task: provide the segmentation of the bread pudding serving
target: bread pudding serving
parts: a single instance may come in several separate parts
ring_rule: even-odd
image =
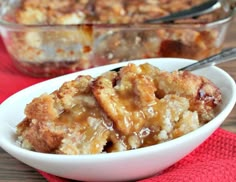
[[[63,83],[59,89],[49,94],[46,93],[34,99],[26,106],[25,111],[26,116],[22,122],[17,125],[17,132],[18,140],[23,148],[45,153],[66,154],[70,155],[108,153],[130,150],[140,148],[157,144],[171,140],[186,134],[198,128],[215,117],[215,112],[222,99],[221,91],[211,81],[204,77],[195,75],[187,71],[179,71],[169,72],[161,70],[147,63],[139,65],[130,63],[126,66],[121,68],[118,72],[114,71],[109,71],[95,78],[88,75],[79,75],[76,79]]]

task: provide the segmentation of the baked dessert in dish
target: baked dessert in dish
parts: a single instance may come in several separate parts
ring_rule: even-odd
[[[88,0],[63,0],[58,3],[58,0],[42,0],[44,1],[36,0],[22,0],[19,7],[16,12],[16,22],[23,24],[28,24],[33,25],[44,24],[70,24],[93,23],[118,24],[137,23],[143,23],[145,20],[159,17],[167,15],[171,13],[187,9],[200,4],[207,0],[199,0],[195,1],[189,0],[181,0],[177,2],[166,0],[144,0],[142,1],[138,0],[134,0],[130,1],[120,0],[102,1],[96,0],[92,3]],[[211,14],[193,18],[183,21],[194,21],[198,18],[202,21],[208,22],[213,21],[221,15],[216,15]]]
[[[224,21],[219,21],[220,27],[217,20],[224,19],[228,14],[221,9],[212,13],[197,17],[180,20],[166,24],[148,24],[143,22],[148,19],[161,17],[180,10],[186,9],[199,4],[205,0],[192,1],[190,0],[182,0],[177,2],[166,0],[146,0],[142,1],[138,0],[126,1],[127,0],[94,1],[94,6],[88,6],[88,0],[64,0],[59,2],[58,0],[23,0],[12,3],[12,7],[3,17],[4,21],[12,24],[14,28],[3,33],[4,40],[8,50],[12,56],[15,64],[21,71],[36,76],[48,77],[60,75],[96,66],[143,58],[168,57],[175,57],[188,58],[200,60],[220,51],[225,33]]]
[[[135,149],[153,145],[168,141],[186,134],[200,127],[215,117],[216,108],[221,102],[222,98],[220,90],[209,80],[201,76],[195,75],[187,71],[175,71],[171,73],[161,70],[147,63],[139,65],[129,63],[118,72],[112,71],[107,72],[95,78],[88,75],[80,75],[74,80],[68,81],[62,84],[60,88],[51,93],[46,93],[32,100],[26,107],[24,120],[17,125],[17,131],[18,141],[23,148],[39,152],[61,154],[75,155],[82,154],[93,154],[117,152]]]

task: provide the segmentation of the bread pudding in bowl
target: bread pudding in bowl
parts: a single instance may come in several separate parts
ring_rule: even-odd
[[[129,150],[161,143],[181,136],[194,130],[215,117],[215,109],[221,102],[221,94],[220,89],[209,80],[203,77],[195,75],[187,71],[177,71],[170,73],[159,69],[147,63],[137,66],[134,64],[129,64],[118,72],[110,71],[103,74],[95,78],[88,75],[79,76],[74,80],[65,83],[57,90],[50,94],[44,94],[28,104],[25,110],[26,118],[17,127],[17,133],[22,144],[22,146],[39,152],[71,154],[94,154],[106,152],[115,152]]]
[[[173,71],[194,62],[193,60],[170,58],[162,58],[158,59],[147,59],[114,64],[81,71],[59,77],[34,85],[15,94],[9,98],[0,105],[0,120],[2,121],[0,129],[0,146],[14,157],[32,167],[60,177],[84,181],[124,181],[142,179],[159,173],[187,155],[205,141],[223,122],[235,105],[236,97],[235,81],[225,72],[214,66],[191,72],[183,72]],[[108,72],[118,67],[124,67],[118,72]]]

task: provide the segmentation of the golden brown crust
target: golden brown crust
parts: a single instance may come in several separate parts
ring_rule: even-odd
[[[161,72],[155,77],[155,81],[157,89],[157,97],[160,98],[167,94],[176,94],[180,96],[188,98],[190,102],[190,110],[194,111],[196,110],[199,114],[201,122],[205,122],[210,120],[214,115],[214,110],[215,106],[221,102],[221,93],[219,89],[212,82],[207,79],[200,76],[197,76],[187,71],[179,72],[176,71],[172,73],[165,72]]]
[[[85,3],[76,3],[76,1],[72,0],[63,0],[58,3],[58,0],[42,0],[44,1],[38,0],[23,0],[19,9],[17,9],[15,18],[17,23],[26,24],[71,24],[82,23],[82,20],[83,22],[85,16],[83,12],[78,10],[83,10],[83,6],[85,6]]]
[[[57,149],[60,144],[64,134],[51,131],[50,132],[50,127],[48,126],[46,122],[41,122],[36,120],[32,120],[30,126],[24,133],[23,131],[23,137],[30,143],[34,150],[46,153],[52,153]]]
[[[58,3],[58,0],[23,0],[20,8],[18,12],[16,17],[18,22],[36,24],[34,23],[55,24],[68,24],[69,22],[74,23],[80,21],[80,23],[85,23],[87,20],[91,23],[97,22],[104,23],[138,23],[142,22],[147,19],[156,18],[164,16],[174,12],[190,8],[191,7],[200,4],[204,0],[192,1],[186,0],[182,0],[177,2],[171,1],[150,1],[146,0],[142,1],[138,0],[126,1],[125,0],[95,1],[95,8],[88,6],[88,0],[63,0]],[[198,19],[206,19],[211,22],[214,17],[204,15]],[[188,19],[184,21],[195,21],[192,19]]]
[[[36,98],[26,107],[25,112],[25,113],[29,119],[35,119],[41,121],[45,121],[52,120],[56,119],[59,115],[59,114],[56,108],[55,110],[54,104],[54,100],[52,96],[53,95],[49,95],[45,94],[40,97]]]

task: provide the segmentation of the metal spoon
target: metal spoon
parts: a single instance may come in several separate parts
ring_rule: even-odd
[[[236,47],[232,48],[225,49],[219,53],[210,57],[204,59],[197,62],[184,67],[178,69],[178,71],[185,71],[183,70],[191,71],[207,67],[209,66],[218,64],[223,63],[228,61],[232,61],[235,60],[236,62]],[[119,67],[117,68],[110,70],[112,71],[117,71],[117,72],[123,67]]]
[[[147,20],[143,23],[161,23],[170,22],[178,19],[194,17],[198,16],[215,11],[215,10],[220,8],[221,6],[221,2],[217,0],[209,0],[199,5],[193,7],[189,9],[180,11],[175,13],[173,13],[169,15],[158,18]]]
[[[222,63],[229,61],[236,60],[236,46],[235,48],[231,48],[225,49],[221,52],[217,54],[207,58],[199,61],[195,63],[189,65],[185,67],[178,69],[178,71],[189,70],[187,71],[192,71],[198,69],[204,68],[208,66],[214,65]]]

